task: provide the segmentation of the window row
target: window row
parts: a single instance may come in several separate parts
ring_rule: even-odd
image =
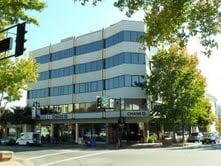
[[[88,72],[98,71],[104,68],[110,68],[111,67],[122,64],[126,63],[127,64],[145,64],[145,54],[139,53],[135,53],[128,52],[124,53],[121,53],[112,57],[106,58],[108,59],[94,61],[92,62],[80,64],[74,66],[70,66],[63,68],[56,69],[48,71],[42,72],[39,75],[39,80],[45,80],[51,78],[55,78],[72,75],[73,74],[87,73]],[[105,67],[104,67],[103,62],[105,65]]]
[[[31,98],[29,99],[34,98],[42,98],[50,96],[49,95],[49,89],[47,88],[42,88],[44,89],[39,89],[28,91],[28,98]]]
[[[68,49],[62,50],[51,54],[51,61],[54,61],[66,58],[71,57],[74,55],[74,48],[70,48]]]
[[[38,80],[40,81],[44,80],[48,80],[50,77],[50,72],[48,71],[43,71],[45,72],[40,72],[39,75]]]
[[[110,57],[106,59],[105,60],[105,68],[109,68],[115,66],[126,63],[127,64],[145,64],[145,54],[141,53],[134,53],[130,52],[126,52],[124,53],[123,53]]]
[[[144,34],[144,32],[130,31],[123,31],[121,32],[120,32],[110,37],[105,40],[105,48],[109,47],[123,41],[125,41],[138,42],[139,38]]]
[[[44,64],[42,63],[47,63],[50,61],[54,61],[70,57],[77,55],[83,54],[100,50],[103,48],[106,48],[123,41],[137,42],[140,36],[141,36],[145,33],[144,32],[130,31],[122,31],[106,39],[86,44],[71,48],[45,55],[38,57],[36,57],[36,59],[37,63]]]
[[[65,76],[72,75],[74,72],[73,66],[68,66],[68,67],[56,69],[55,70],[51,70],[51,77],[49,78],[56,78]]]
[[[102,110],[97,110],[96,103],[97,102],[88,102],[86,103],[76,103],[72,104],[54,105],[46,106],[43,108],[41,108],[41,114],[48,114],[65,113],[82,112],[93,112],[100,111]],[[121,107],[122,110],[131,111],[145,111],[147,108],[146,104],[146,99],[120,99],[122,100]]]
[[[106,80],[105,83],[105,89],[111,89],[123,87],[138,86],[139,86],[139,84],[144,82],[144,76],[138,75],[122,75],[120,76],[111,78]]]
[[[87,44],[86,44],[79,46],[76,47],[76,55],[84,54],[87,53],[97,51],[102,49],[103,47],[103,41],[101,40],[99,41],[94,42]]]
[[[51,96],[57,96],[70,94],[75,93],[83,93],[94,92],[98,91],[111,89],[123,87],[140,86],[140,83],[144,82],[144,76],[138,75],[122,75],[120,76],[115,77],[105,80],[94,81],[90,82],[78,83],[74,85],[67,85],[63,86],[40,89],[39,89],[28,91],[28,97],[29,99],[34,98],[39,98]],[[50,89],[50,92],[49,90],[47,89]]]
[[[81,93],[94,92],[103,90],[103,81],[99,80],[101,81],[96,81],[83,83],[79,83],[75,85],[75,93]]]
[[[74,93],[73,92],[73,85],[68,85],[64,86],[54,87],[50,88],[50,96],[55,96],[66,95]]]
[[[97,71],[102,69],[103,67],[103,60],[99,60],[95,61],[87,63],[79,64],[75,66],[75,74],[77,74],[89,72]]]

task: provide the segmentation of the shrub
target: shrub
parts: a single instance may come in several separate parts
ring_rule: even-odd
[[[157,134],[153,133],[149,135],[148,139],[148,143],[152,143],[156,142],[158,138]]]

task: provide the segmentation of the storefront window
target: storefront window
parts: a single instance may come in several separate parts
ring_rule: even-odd
[[[80,108],[80,105],[77,103],[75,103],[74,106],[74,110],[75,112],[79,112]]]
[[[82,112],[86,112],[86,104],[84,103],[80,103],[79,106],[79,111]]]
[[[73,104],[69,104],[68,107],[68,111],[69,113],[73,112]]]
[[[86,106],[87,112],[95,112],[96,110],[96,103],[86,103]]]
[[[124,101],[125,105],[124,103],[125,107],[125,110],[134,110],[132,111],[146,110],[146,99],[125,99]]]

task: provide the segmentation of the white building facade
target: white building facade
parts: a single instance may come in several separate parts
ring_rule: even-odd
[[[139,37],[144,33],[144,23],[136,21],[127,21],[123,20],[107,28],[77,37],[71,37],[60,42],[60,43],[41,48],[32,52],[32,54],[39,64],[39,79],[37,83],[31,84],[28,93],[28,106],[32,106],[34,102],[39,102],[42,109],[39,119],[40,128],[46,128],[52,139],[54,137],[66,140],[78,142],[79,137],[89,136],[94,136],[101,140],[109,142],[113,142],[114,138],[117,134],[116,132],[120,111],[115,109],[99,110],[96,107],[96,96],[108,96],[114,98],[121,98],[121,102],[122,116],[125,122],[123,135],[122,138],[133,140],[139,140],[145,132],[145,124],[148,120],[149,113],[147,108],[146,94],[139,84],[144,82],[144,76],[146,72],[146,57],[144,48],[142,44],[138,42]]]

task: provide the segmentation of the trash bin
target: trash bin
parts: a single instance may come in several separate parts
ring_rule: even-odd
[[[91,148],[96,148],[96,141],[93,137],[91,140]]]

